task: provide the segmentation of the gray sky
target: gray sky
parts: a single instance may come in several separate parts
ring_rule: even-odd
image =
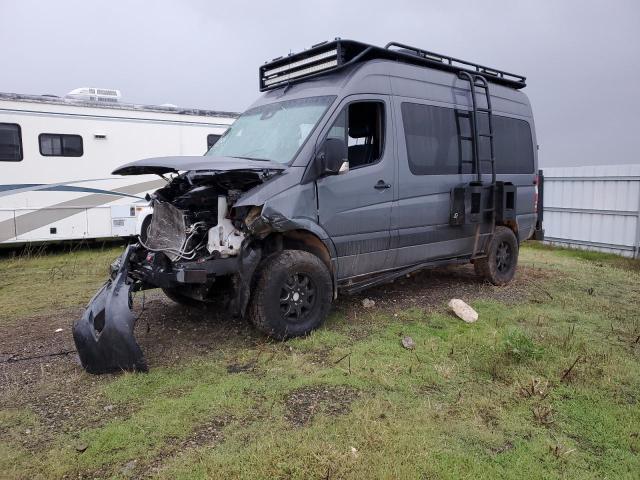
[[[211,109],[242,111],[258,96],[257,68],[264,61],[338,36],[381,45],[393,40],[528,76],[528,86],[525,90],[533,104],[542,166],[601,164],[640,163],[638,148],[640,133],[640,2],[636,0],[582,1],[421,1],[395,0],[251,1],[162,0],[56,1],[0,0],[0,92],[64,94],[75,87],[94,86],[122,89],[124,101],[156,104],[167,103]]]

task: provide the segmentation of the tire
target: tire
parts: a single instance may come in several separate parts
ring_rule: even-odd
[[[202,306],[203,302],[180,293],[173,289],[166,288],[162,288],[162,290],[167,297],[174,302],[184,306],[194,307],[197,306]]]
[[[503,226],[497,226],[487,250],[487,256],[475,260],[474,265],[476,273],[495,285],[500,286],[507,284],[512,280],[515,274],[518,260],[519,247],[517,239],[512,230]]]
[[[248,317],[255,327],[264,333],[277,339],[283,339],[307,335],[322,324],[330,309],[332,298],[332,280],[326,265],[316,256],[306,251],[294,250],[286,250],[266,259],[258,272],[247,311]]]
[[[139,236],[141,240],[143,243],[147,243],[148,235],[148,229],[151,223],[152,217],[152,215],[147,215],[143,221],[141,227],[140,233]]]

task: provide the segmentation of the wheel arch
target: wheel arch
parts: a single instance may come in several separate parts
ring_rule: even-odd
[[[305,251],[314,255],[320,259],[326,266],[332,278],[333,290],[333,296],[336,297],[337,291],[337,266],[335,252],[333,249],[333,244],[328,240],[323,240],[317,235],[309,230],[300,228],[289,230],[282,232],[274,232],[265,237],[262,241],[266,254],[274,253],[280,251],[289,249]]]

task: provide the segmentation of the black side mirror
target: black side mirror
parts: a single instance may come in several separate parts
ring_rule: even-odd
[[[327,138],[323,143],[322,147],[316,158],[318,165],[318,170],[320,175],[336,175],[348,171],[347,149],[346,144],[342,139],[336,138]]]

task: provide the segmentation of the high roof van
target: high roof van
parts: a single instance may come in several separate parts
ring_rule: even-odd
[[[264,333],[280,339],[307,334],[321,325],[337,295],[376,286],[420,269],[447,264],[473,263],[478,274],[498,286],[508,283],[515,275],[520,242],[542,232],[537,207],[537,145],[531,106],[524,92],[526,78],[518,75],[396,43],[381,48],[354,41],[337,39],[266,63],[259,70],[261,96],[203,157],[163,157],[132,162],[113,171],[121,175],[157,174],[165,179],[167,184],[151,195],[153,217],[137,243],[130,245],[112,268],[112,276],[74,327],[74,336],[84,368],[96,373],[118,369],[147,369],[144,358],[133,336],[133,321],[129,300],[130,292],[161,287],[169,298],[181,304],[224,303],[233,314],[246,317]]]

